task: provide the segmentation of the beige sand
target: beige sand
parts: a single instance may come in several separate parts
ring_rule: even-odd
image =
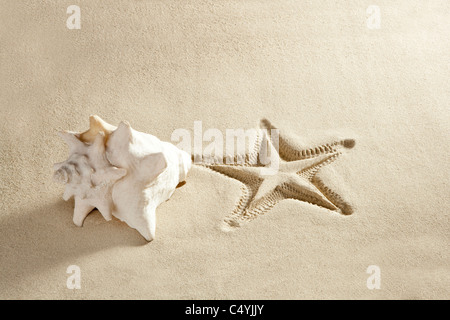
[[[366,25],[368,1],[221,1],[136,1],[75,1],[82,9],[82,30],[66,29],[68,1],[27,1],[5,0],[0,3],[0,299],[62,298],[118,298],[301,299],[305,298],[420,299],[449,298],[449,191],[450,9],[449,1],[375,1],[381,10],[381,30],[370,30]],[[62,187],[52,182],[52,164],[67,158],[66,145],[55,135],[58,129],[85,130],[89,114],[97,114],[114,125],[125,118],[137,129],[168,140],[176,128],[192,129],[195,120],[202,120],[204,128],[252,128],[263,116],[307,145],[326,142],[338,135],[357,139],[356,147],[322,170],[319,177],[355,207],[354,215],[346,216],[293,200],[280,201],[271,211],[232,233],[224,233],[216,226],[232,211],[240,195],[239,183],[194,168],[186,184],[158,209],[157,239],[148,245],[138,233],[119,221],[105,222],[96,210],[88,217],[82,229],[72,223],[73,202],[61,200]],[[68,290],[66,267],[78,264],[82,273],[82,290]],[[369,290],[366,285],[368,265],[381,267],[381,289]]]

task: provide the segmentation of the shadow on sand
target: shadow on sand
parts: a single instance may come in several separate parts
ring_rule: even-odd
[[[18,209],[7,216],[0,217],[0,287],[2,291],[15,286],[24,277],[38,273],[60,264],[73,264],[78,258],[117,246],[140,246],[148,244],[137,231],[130,228],[123,223],[117,220],[106,222],[97,210],[93,211],[87,218],[82,228],[77,227],[72,223],[73,201],[65,202],[57,199],[45,206],[25,209]]]

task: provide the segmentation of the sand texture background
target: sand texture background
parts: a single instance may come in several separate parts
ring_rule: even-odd
[[[435,1],[167,1],[131,0],[97,1],[32,1],[0,0],[0,298],[115,299],[302,299],[306,298],[415,299],[449,298],[449,226],[450,1]],[[62,201],[63,187],[52,181],[52,164],[67,159],[67,147],[55,133],[59,130],[85,131],[90,114],[97,114],[113,125],[127,119],[133,127],[168,141],[176,128],[193,129],[194,121],[201,120],[204,128],[254,128],[263,116],[308,147],[339,137],[356,138],[356,146],[319,173],[321,178],[355,207],[354,214],[346,217],[319,207],[292,200],[284,200],[267,213],[233,233],[224,233],[217,226],[233,209],[240,195],[240,183],[194,167],[185,186],[177,190],[169,201],[158,207],[157,239],[149,244],[134,230],[117,220],[106,222],[96,210],[88,216],[82,229],[72,223],[73,201]],[[68,30],[66,8],[73,3],[81,7],[81,30]],[[68,265],[81,267],[82,290],[69,290],[66,286]],[[369,290],[366,285],[368,265],[378,265],[381,270],[381,290]],[[367,6],[377,4],[381,11],[381,28],[373,31],[366,26]]]

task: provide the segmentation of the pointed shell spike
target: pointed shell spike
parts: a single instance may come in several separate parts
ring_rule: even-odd
[[[69,147],[69,148],[71,151],[76,149],[84,147],[84,145],[82,141],[80,141],[76,135],[76,133],[68,131],[59,131],[58,134],[67,144]]]

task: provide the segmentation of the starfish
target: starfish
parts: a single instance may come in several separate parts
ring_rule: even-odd
[[[351,139],[340,140],[308,149],[300,150],[288,139],[278,134],[274,138],[272,132],[277,129],[267,120],[263,118],[253,150],[244,156],[236,156],[235,160],[245,160],[239,164],[201,164],[205,167],[239,181],[243,183],[241,188],[243,193],[233,212],[225,220],[224,230],[230,230],[252,220],[268,211],[279,202],[285,199],[293,199],[305,202],[347,215],[352,214],[352,208],[336,193],[326,186],[316,175],[321,168],[337,159],[341,153],[340,148],[352,148],[356,142]],[[271,157],[271,164],[277,164],[278,170],[272,174],[264,173],[263,169],[268,169],[268,164],[264,165],[261,160],[261,151],[267,144],[270,151]],[[231,163],[225,158],[219,163]]]

